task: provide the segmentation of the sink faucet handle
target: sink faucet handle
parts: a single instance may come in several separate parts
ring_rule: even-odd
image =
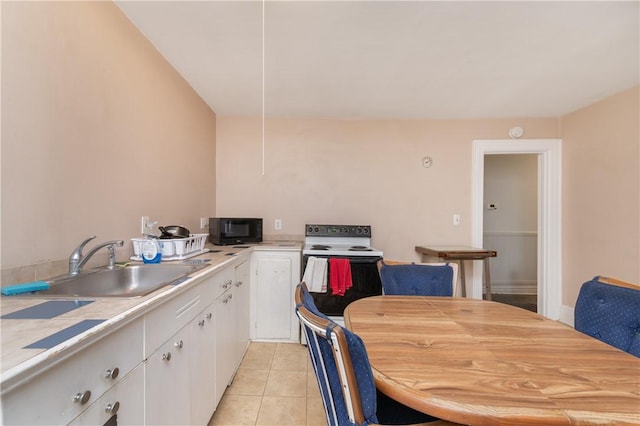
[[[82,253],[84,246],[92,240],[96,238],[96,236],[94,235],[87,238],[78,245],[73,251],[71,256],[80,258],[82,257]]]
[[[83,256],[82,252],[85,245],[90,241],[96,238],[95,235],[87,238],[76,247],[72,252],[69,258],[69,274],[77,274],[81,268],[79,266],[81,261],[83,260]]]

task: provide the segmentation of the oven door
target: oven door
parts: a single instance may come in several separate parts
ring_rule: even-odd
[[[363,298],[382,294],[382,287],[377,266],[377,262],[382,258],[378,256],[335,256],[327,255],[314,257],[335,258],[347,258],[350,262],[353,286],[342,296],[335,296],[331,294],[331,290],[329,287],[326,293],[311,293],[318,310],[328,316],[335,316],[342,317],[345,309],[351,302]],[[301,269],[303,274],[309,255],[303,255],[303,264]],[[330,270],[328,270],[328,276],[330,276]]]

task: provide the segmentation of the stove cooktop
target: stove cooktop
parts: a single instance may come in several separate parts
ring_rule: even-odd
[[[305,227],[305,244],[303,250],[303,255],[338,256],[377,256],[382,257],[382,251],[376,249],[371,246],[371,226],[367,225],[323,225],[307,224]]]

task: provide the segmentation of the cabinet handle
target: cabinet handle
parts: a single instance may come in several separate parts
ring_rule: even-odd
[[[240,287],[243,283],[243,281],[239,281],[236,283],[236,287]]]
[[[233,295],[229,295],[223,299],[222,302],[226,304],[231,300]]]
[[[212,313],[207,313],[206,315],[206,319],[211,319],[212,317]]]
[[[180,341],[176,341],[174,344],[174,346],[178,349],[182,349],[183,347],[183,342],[181,339]]]
[[[106,370],[104,378],[105,377],[106,379],[110,379],[114,380],[118,377],[119,373],[119,368],[116,367],[116,368]]]
[[[91,396],[91,391],[89,390],[85,390],[87,391],[77,393],[74,397],[73,400],[74,403],[80,403],[80,405],[84,405],[90,400]]]
[[[204,327],[205,321],[203,320],[199,320],[198,323],[198,325],[202,327],[203,325]]]
[[[112,404],[108,404],[105,408],[105,412],[110,415],[114,415],[118,413],[120,403],[117,401],[116,402]]]
[[[172,353],[168,352],[164,354],[162,354],[162,359],[163,361],[167,361],[167,362],[171,360],[171,354]]]

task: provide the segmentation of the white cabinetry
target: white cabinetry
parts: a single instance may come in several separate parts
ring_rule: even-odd
[[[117,425],[122,426],[127,425],[136,426],[144,423],[144,413],[143,408],[144,404],[143,379],[143,366],[141,364],[99,398],[92,404],[78,417],[70,424],[74,426],[85,425],[105,425],[113,416],[117,416]]]
[[[2,394],[1,424],[98,425],[116,422],[120,425],[148,425],[207,424],[240,363],[249,341],[249,257],[243,254],[233,258],[228,264],[214,273],[197,279],[181,292],[169,297],[95,342],[78,344],[78,348],[56,362],[36,372],[22,384]]]
[[[3,423],[12,425],[25,424],[45,424],[50,425],[67,424],[80,415],[112,387],[117,384],[143,360],[142,345],[142,320],[137,320],[101,339],[49,369],[37,375],[34,379],[3,396],[2,400],[3,410]],[[143,412],[143,406],[137,397],[131,398],[123,394],[122,398],[118,400],[120,408],[127,413],[126,418],[135,424]],[[143,394],[142,381],[133,379],[127,382],[133,394]]]
[[[145,424],[152,425],[173,425],[190,423],[189,400],[189,355],[191,343],[187,337],[188,333],[188,325],[184,327],[172,336],[163,344],[146,360],[145,371]]]
[[[214,319],[216,339],[215,343],[216,399],[216,404],[219,402],[234,373],[236,365],[235,336],[235,310],[236,300],[234,300],[236,292],[235,291],[233,270],[230,270],[219,276],[218,283],[223,287],[223,291],[216,299],[214,303]]]
[[[231,265],[205,279],[191,289],[167,302],[147,315],[145,319],[146,334],[145,339],[146,353],[151,353],[146,362],[145,386],[146,392],[146,406],[145,423],[149,425],[176,424],[207,424],[239,364],[236,307],[240,303],[236,294],[242,294],[243,285],[236,286],[236,267]],[[164,343],[154,350],[164,338]],[[175,333],[167,339],[169,332]]]
[[[295,286],[300,278],[300,260],[301,254],[299,250],[256,250],[252,253],[251,262],[251,336],[252,340],[299,341],[299,325],[294,310],[294,294]]]
[[[216,337],[214,325],[214,303],[210,303],[189,325],[189,340],[193,346],[190,356],[189,377],[191,420],[191,424],[198,425],[207,425],[217,405],[215,375]]]
[[[235,334],[236,348],[235,352],[237,367],[238,367],[248,347],[250,339],[250,271],[249,260],[243,262],[235,268],[235,285],[236,289],[235,324],[236,331]]]

